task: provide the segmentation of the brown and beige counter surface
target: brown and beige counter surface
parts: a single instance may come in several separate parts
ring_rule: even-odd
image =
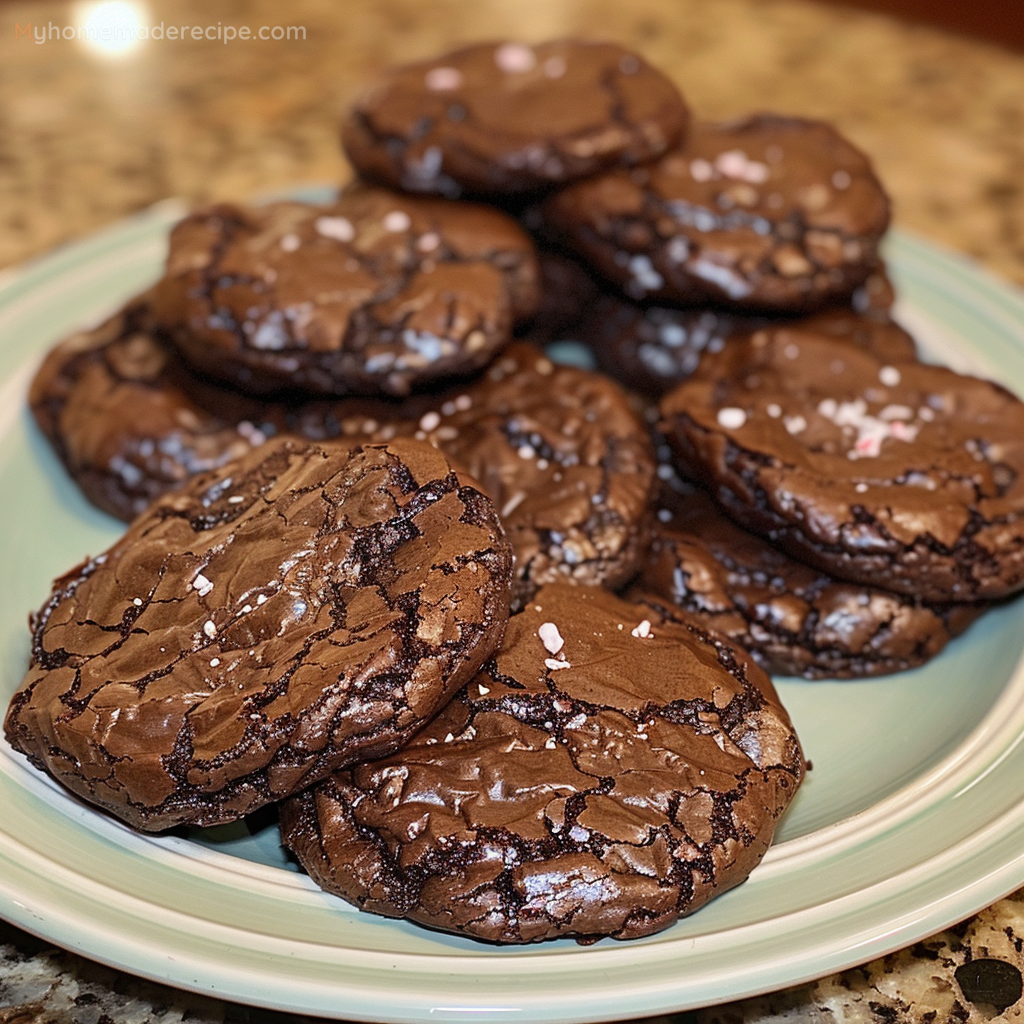
[[[116,57],[96,54],[48,30],[82,22],[78,3],[0,2],[0,268],[16,265],[171,196],[191,202],[258,197],[300,184],[340,183],[349,175],[337,145],[336,116],[354,91],[377,68],[477,39],[507,37],[533,40],[598,31],[636,49],[675,78],[699,116],[718,119],[765,109],[829,119],[870,154],[893,197],[897,226],[973,257],[995,275],[1024,286],[1024,56],[888,18],[806,0],[457,0],[311,0],[203,3],[198,0],[149,0],[143,24],[301,26],[305,39],[148,41]],[[1023,1019],[1024,907],[1019,895],[914,948],[808,986],[734,1005],[677,1015],[675,1020],[711,1024],[795,1021],[826,1022],[1005,1021]],[[299,1019],[163,989],[62,953],[0,922],[0,1023],[255,1020],[282,1024]],[[995,961],[997,965],[956,972],[966,961]]]

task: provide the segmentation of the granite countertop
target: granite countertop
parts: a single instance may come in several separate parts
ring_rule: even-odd
[[[295,0],[286,7],[267,0],[225,0],[212,11],[199,0],[149,0],[147,24],[303,25],[306,40],[252,43],[154,41],[116,59],[98,57],[67,41],[36,43],[19,27],[77,24],[73,4],[0,1],[0,267],[16,265],[166,198],[179,195],[189,202],[254,197],[297,185],[341,181],[349,174],[337,146],[335,122],[348,97],[376,68],[480,38],[513,37],[535,40],[593,29],[636,48],[675,78],[702,117],[723,118],[762,108],[830,119],[871,155],[894,200],[896,225],[975,258],[996,275],[1024,286],[1024,56],[868,13],[801,0],[446,0]],[[1024,899],[1020,894],[917,946],[810,985],[733,1005],[677,1015],[671,1020],[715,1024],[790,1022],[1006,1021],[1023,1019]],[[0,923],[0,1023],[60,1022],[295,1021],[300,1019],[172,991],[90,963]]]

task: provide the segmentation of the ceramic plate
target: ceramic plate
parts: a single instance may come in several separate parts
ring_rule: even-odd
[[[3,746],[0,755],[0,915],[45,938],[136,974],[238,1001],[334,1017],[379,1021],[600,1021],[688,1008],[773,989],[846,967],[910,943],[967,916],[1024,883],[1024,601],[992,610],[927,667],[898,676],[844,683],[781,680],[779,687],[814,766],[767,856],[747,882],[671,928],[646,940],[581,947],[565,940],[526,948],[497,949],[357,912],[319,891],[284,859],[274,829],[233,826],[186,838],[141,836],[76,801]],[[52,578],[114,540],[121,526],[85,503],[34,429],[24,408],[26,386],[43,350],[67,332],[114,309],[158,274],[168,226],[181,212],[171,204],[0,279],[0,491],[4,498],[0,553],[0,695],[4,704],[21,679],[28,656],[27,612],[43,603]],[[898,313],[936,358],[1013,383],[1024,382],[1024,297],[963,260],[895,233],[887,250],[901,298]]]

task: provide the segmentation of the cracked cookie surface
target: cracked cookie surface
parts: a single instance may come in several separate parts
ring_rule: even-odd
[[[800,559],[838,578],[879,586],[932,603],[961,602],[1006,596],[1024,585],[1024,404],[999,384],[918,362],[890,363],[874,352],[829,338],[778,330],[759,333],[704,360],[697,372],[661,399],[661,425],[684,475],[701,482],[734,520]]]
[[[243,391],[262,394],[293,390],[336,395],[359,394],[403,395],[438,379],[469,374],[483,366],[508,342],[515,322],[533,315],[539,300],[538,270],[532,242],[513,220],[497,210],[477,204],[456,204],[357,184],[349,187],[328,207],[286,201],[256,208],[223,204],[192,214],[173,229],[165,276],[155,290],[157,319],[192,366]]]
[[[694,124],[684,144],[645,167],[613,171],[571,185],[547,199],[542,216],[582,256],[632,299],[687,304],[706,302],[732,307],[801,312],[850,294],[868,276],[878,257],[878,244],[889,223],[889,201],[867,158],[825,122],[761,114],[737,122]]]
[[[511,618],[501,647],[445,710],[397,755],[339,772],[281,806],[283,838],[318,883],[364,909],[493,942],[524,943],[564,936],[634,938],[656,932],[744,879],[761,858],[804,773],[798,741],[767,677],[740,652],[694,625],[661,621],[651,610],[625,602],[604,590],[554,585],[541,589],[523,612]]]
[[[840,582],[794,559],[731,522],[706,494],[691,488],[681,491],[665,487],[660,497],[651,550],[640,577],[627,596],[636,601],[650,603],[669,617],[676,607],[750,652],[767,672],[811,678],[865,677],[906,670],[928,661],[982,612],[984,604],[929,606],[877,587]]]
[[[512,42],[475,44],[430,60],[393,68],[371,84],[355,101],[341,128],[345,153],[362,176],[404,189],[456,197],[464,193],[495,197],[531,191],[583,177],[613,166],[626,166],[651,160],[679,141],[690,121],[687,108],[673,82],[638,56],[614,43],[563,39],[531,46]]]
[[[392,751],[417,730],[473,674],[500,638],[508,612],[511,554],[491,503],[430,445],[401,439],[390,446],[336,447],[281,445],[261,449],[157,502],[113,547],[58,578],[51,597],[33,619],[32,663],[6,714],[5,731],[11,745],[78,795],[142,829],[157,830],[184,823],[207,825],[230,821],[308,785],[340,765]]]

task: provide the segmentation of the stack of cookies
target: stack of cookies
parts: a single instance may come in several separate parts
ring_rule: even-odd
[[[29,400],[39,426],[92,502],[132,524],[113,548],[66,573],[33,621],[33,663],[5,718],[10,743],[80,796],[143,830],[222,823],[277,803],[285,843],[319,884],[364,909],[495,942],[639,937],[658,930],[744,879],[761,858],[806,768],[798,740],[766,672],[836,677],[894,672],[926,661],[989,602],[1024,586],[1024,406],[998,386],[917,362],[914,341],[888,317],[893,295],[878,255],[890,205],[866,158],[827,124],[761,113],[727,125],[696,122],[671,80],[617,44],[564,40],[537,45],[482,44],[385,73],[355,101],[342,123],[342,144],[358,175],[330,204],[220,205],[193,213],[173,230],[164,278],[100,327],[57,345],[34,378]],[[601,372],[556,363],[542,345],[569,335],[590,346]]]

